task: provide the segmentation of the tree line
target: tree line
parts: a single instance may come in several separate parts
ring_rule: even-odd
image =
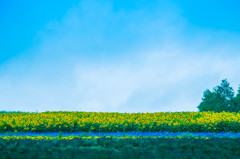
[[[213,88],[213,92],[208,89],[207,88],[205,92],[204,90],[202,101],[197,107],[201,113],[201,111],[206,111],[223,112],[221,111],[230,112],[239,112],[240,110],[240,84],[237,93],[235,97],[235,93],[232,87],[230,87],[230,83],[226,80],[228,79],[223,79],[220,85]]]

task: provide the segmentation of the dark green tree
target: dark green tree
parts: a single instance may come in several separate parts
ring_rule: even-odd
[[[197,108],[200,110],[198,111],[212,111],[217,112],[228,111],[232,111],[234,103],[234,94],[235,94],[233,89],[227,81],[227,79],[223,79],[225,80],[222,80],[221,85],[214,88],[212,92],[208,89],[205,92],[204,90],[202,101]]]

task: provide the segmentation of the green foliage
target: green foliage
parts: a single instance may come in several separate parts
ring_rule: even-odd
[[[220,159],[225,158],[239,158],[240,152],[240,139],[238,138],[234,139],[230,138],[221,138],[197,139],[193,137],[173,138],[148,138],[124,139],[106,138],[102,138],[94,139],[82,139],[78,138],[70,140],[47,140],[15,139],[8,140],[0,139],[0,150],[1,158],[67,158],[77,158],[131,158],[137,158],[141,159],[150,158],[162,158],[183,159],[187,158],[191,159],[206,158],[216,158]]]
[[[240,111],[240,89],[239,87],[238,93],[236,97],[234,97],[234,91],[227,80],[228,79],[224,79],[223,81],[222,79],[221,85],[214,88],[212,92],[208,89],[205,92],[204,90],[202,101],[198,106],[199,111],[206,111],[223,112],[221,111],[230,112],[236,112]]]

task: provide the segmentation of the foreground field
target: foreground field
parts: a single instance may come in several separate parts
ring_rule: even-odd
[[[191,132],[230,132],[228,131],[236,132],[240,132],[240,113],[233,113],[223,112],[219,113],[209,112],[181,112],[165,113],[161,112],[157,113],[107,113],[85,112],[46,112],[42,113],[0,113],[0,132],[5,132],[9,131],[16,132],[60,132],[58,131],[67,132],[118,132],[136,131],[145,132],[157,132],[161,131],[182,132],[186,131]]]
[[[58,139],[34,138],[26,138],[13,137],[6,139],[0,139],[0,154],[1,158],[70,158],[120,158],[124,158],[129,159],[134,158],[138,159],[149,158],[153,159],[158,158],[165,159],[198,159],[202,158],[206,159],[215,158],[221,159],[225,158],[238,159],[240,158],[240,139],[222,138],[224,139],[216,138],[205,139],[186,137],[188,138],[130,138],[121,138],[123,139],[109,137],[91,138],[83,138],[79,137],[73,138]]]

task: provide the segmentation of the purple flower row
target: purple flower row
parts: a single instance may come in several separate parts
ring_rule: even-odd
[[[81,136],[79,137],[88,136],[112,136],[116,137],[131,136],[137,136],[148,137],[146,136],[155,137],[159,137],[157,136],[166,137],[178,137],[176,136],[183,137],[185,136],[190,137],[225,137],[240,138],[240,132],[236,133],[230,132],[221,132],[217,133],[207,132],[193,132],[195,133],[189,132],[169,132],[165,131],[161,132],[136,132],[132,131],[134,132],[106,132],[102,133],[88,132],[47,132],[43,133],[31,132],[23,133],[25,132],[12,132],[0,133],[0,137],[3,136],[48,136],[55,137],[60,135],[63,136]]]

